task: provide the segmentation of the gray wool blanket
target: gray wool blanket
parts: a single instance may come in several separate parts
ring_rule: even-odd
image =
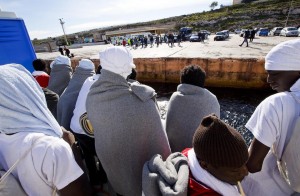
[[[73,111],[75,107],[78,95],[85,80],[89,77],[96,73],[91,69],[85,69],[81,67],[77,67],[68,85],[65,90],[62,94],[58,102],[57,107],[57,120],[59,124],[68,130],[70,130],[70,125],[71,119],[73,115]]]
[[[50,110],[52,114],[55,118],[56,120],[57,116],[57,105],[59,98],[59,96],[54,92],[46,88],[42,88],[46,99],[48,109]]]
[[[62,64],[55,64],[51,70],[50,76],[49,83],[47,88],[60,96],[68,85],[69,82],[72,76],[72,69],[70,65]]]
[[[91,122],[94,129],[95,145],[97,154],[107,175],[109,181],[116,192],[122,195],[129,196],[140,196],[142,193],[142,171],[144,163],[149,160],[156,154],[161,154],[163,158],[167,158],[170,153],[170,149],[167,136],[162,126],[158,109],[155,103],[156,92],[151,87],[136,83],[130,84],[121,76],[112,72],[102,69],[101,76],[92,86],[87,98],[86,105],[88,118]]]
[[[178,152],[173,153],[164,161],[160,155],[154,155],[151,160],[147,161],[144,165],[143,170],[143,179],[142,177],[143,192],[145,196],[185,196],[187,195],[189,175],[188,159],[182,154]]]
[[[220,106],[216,96],[206,89],[197,86],[186,84],[181,84],[177,86],[177,91],[173,93],[169,101],[168,108],[166,116],[166,130],[172,152],[180,152],[187,148],[192,148],[192,141],[194,133],[200,124],[203,118],[204,117],[214,112],[220,118]]]

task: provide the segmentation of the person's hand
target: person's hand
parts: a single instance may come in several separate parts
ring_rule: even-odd
[[[71,146],[75,143],[75,138],[73,134],[71,132],[66,130],[63,126],[61,126],[63,134],[62,138]]]

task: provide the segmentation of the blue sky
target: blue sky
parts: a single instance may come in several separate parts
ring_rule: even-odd
[[[215,0],[150,0],[148,1],[136,0],[55,0],[0,0],[0,7],[1,11],[15,12],[17,16],[24,19],[28,31],[31,39],[38,38],[38,39],[63,35],[63,32],[58,18],[62,18],[65,23],[65,30],[67,34],[101,27],[148,21],[175,16],[210,10],[209,5]],[[218,4],[228,5],[232,5],[232,0],[217,0]]]

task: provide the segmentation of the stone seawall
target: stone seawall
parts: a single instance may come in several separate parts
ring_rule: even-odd
[[[250,59],[220,58],[219,59],[201,58],[135,58],[134,62],[137,68],[137,80],[141,82],[168,83],[179,83],[180,70],[187,65],[191,65],[192,64],[201,66],[206,72],[207,76],[205,85],[208,87],[248,88],[255,89],[264,89],[269,87],[266,81],[267,75],[264,69],[264,59],[258,59],[254,58]],[[79,59],[71,59],[73,70],[78,64]],[[96,66],[100,65],[98,59],[92,59]],[[49,59],[46,63],[50,64]]]

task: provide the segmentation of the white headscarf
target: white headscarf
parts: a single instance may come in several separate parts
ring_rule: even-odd
[[[16,64],[8,64],[0,66],[0,84],[1,88],[0,95],[0,133],[4,133],[8,134],[20,132],[35,132],[44,133],[48,135],[62,137],[62,132],[61,128],[47,107],[45,96],[42,89],[32,76],[29,71],[25,69],[22,65]]]
[[[100,56],[100,62],[103,70],[104,69],[113,72],[122,76],[126,79],[128,75],[132,73],[132,68],[135,68],[135,64],[133,62],[133,58],[131,54],[128,49],[122,46],[116,46],[108,48],[99,54]]]
[[[293,39],[295,40],[291,40],[283,42],[272,48],[265,58],[265,69],[268,70],[292,71],[299,71],[300,69],[300,39]]]
[[[87,59],[82,59],[79,61],[79,65],[78,66],[84,69],[94,70],[95,68],[94,64],[91,60]]]
[[[54,65],[59,64],[65,64],[71,66],[71,61],[69,57],[61,55],[59,55],[59,56],[55,58],[55,60],[51,62],[50,67],[52,69]]]

